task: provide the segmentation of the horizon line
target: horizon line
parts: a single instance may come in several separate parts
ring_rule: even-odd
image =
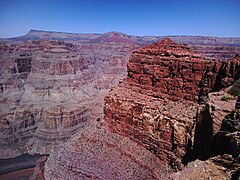
[[[175,36],[184,37],[204,37],[221,38],[240,38],[240,36],[222,36],[204,35],[189,35],[183,34],[179,35],[175,34],[167,35],[138,35],[128,34],[124,32],[114,30],[105,32],[86,32],[88,33],[82,32],[69,32],[65,31],[49,30],[33,29],[29,29],[25,34],[16,36],[8,37],[0,37],[0,39],[8,39],[15,38],[28,35],[31,31],[40,32],[55,33],[72,34],[80,35],[80,34],[84,35],[88,35],[92,34],[97,35],[101,35],[110,33],[114,33],[125,34],[130,36],[141,37],[177,37]]]

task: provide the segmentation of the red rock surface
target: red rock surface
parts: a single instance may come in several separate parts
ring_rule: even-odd
[[[51,154],[47,162],[46,161],[44,176],[47,180],[50,179],[123,179],[165,179],[167,174],[171,172],[167,168],[166,164],[157,158],[150,152],[133,141],[126,137],[121,136],[115,133],[111,133],[98,123],[93,123],[75,136],[68,142],[64,145],[59,147],[56,153]]]
[[[1,130],[0,143],[0,158],[10,157],[27,152],[34,153],[38,152],[43,153],[56,152],[57,145],[65,142],[84,127],[86,122],[102,117],[103,99],[111,85],[115,84],[123,77],[127,75],[126,66],[128,57],[132,51],[143,45],[137,43],[147,43],[163,38],[161,37],[137,37],[115,32],[104,34],[70,34],[32,31],[26,36],[1,42],[0,47],[0,126]],[[156,167],[161,167],[166,160],[181,168],[181,161],[187,149],[187,144],[194,141],[196,113],[199,106],[196,102],[212,90],[217,91],[224,87],[229,86],[235,79],[239,78],[239,58],[234,61],[224,62],[208,61],[215,58],[228,59],[240,52],[238,46],[239,38],[183,37],[172,37],[179,42],[190,44],[194,51],[209,56],[206,59],[190,51],[187,46],[177,44],[168,39],[145,47],[134,52],[128,64],[128,77],[120,83],[118,87],[113,88],[105,100],[105,124],[113,132],[117,132],[121,136],[105,131],[106,135],[99,135],[105,138],[109,136],[118,136],[117,141],[113,141],[112,148],[108,148],[108,143],[99,137],[100,141],[96,140],[97,146],[83,138],[83,143],[88,144],[86,148],[78,138],[80,144],[76,142],[78,149],[68,143],[66,147],[60,147],[59,153],[67,157],[58,165],[59,155],[49,160],[57,163],[49,173],[49,177],[59,177],[58,170],[63,170],[60,175],[65,176],[70,175],[77,178],[76,172],[85,172],[87,168],[92,169],[86,176],[111,177],[108,171],[101,175],[101,169],[105,165],[100,163],[92,168],[88,166],[97,156],[99,152],[95,150],[90,153],[91,159],[75,170],[64,171],[65,163],[70,167],[72,162],[76,163],[73,157],[66,155],[74,149],[78,154],[88,152],[91,146],[98,149],[102,141],[107,152],[99,160],[113,167],[111,159],[107,159],[106,155],[113,154],[115,159],[126,164],[132,163],[128,156],[121,159],[116,143],[121,141],[123,135],[128,137],[129,144],[134,144],[129,139],[133,140],[157,155],[159,159],[154,156],[150,155],[157,163]],[[145,162],[134,162],[132,167],[121,167],[115,170],[119,178],[137,176],[160,178],[155,173],[147,172],[143,168]],[[44,39],[40,41],[13,42],[30,39]],[[123,149],[137,158],[142,157],[127,149]],[[63,39],[69,42],[47,40],[45,39]],[[118,172],[127,170],[128,175],[124,176]],[[139,145],[144,153],[150,153]],[[90,134],[96,130],[85,131]],[[152,165],[148,170],[155,169]],[[135,168],[141,170],[135,173]],[[83,155],[78,158],[87,158]],[[69,145],[70,149],[64,150]]]
[[[224,78],[235,79],[239,78],[240,59],[226,62],[214,61],[207,61],[202,57],[191,52],[187,46],[182,46],[175,43],[169,39],[164,40],[142,48],[134,52],[130,58],[128,65],[128,77],[122,81],[119,85],[111,89],[109,95],[105,97],[104,114],[104,118],[106,125],[110,131],[126,136],[131,138],[155,154],[162,160],[167,160],[174,163],[179,167],[181,167],[180,159],[182,159],[187,150],[187,143],[193,141],[197,110],[199,106],[197,102],[202,95],[206,95],[209,91],[219,90],[227,85],[222,82]]]
[[[157,43],[152,44],[134,52],[129,61],[128,66],[128,79],[129,83],[140,85],[142,89],[146,91],[149,95],[161,97],[161,93],[168,94],[170,99],[175,100],[179,99],[198,100],[199,96],[203,94],[206,94],[212,90],[217,91],[224,87],[224,78],[231,82],[232,82],[240,77],[239,73],[240,69],[240,60],[238,59],[231,61],[222,62],[216,61],[208,61],[199,55],[192,53],[187,46],[178,45],[169,39],[165,39]]]
[[[174,180],[183,180],[190,179],[188,180],[202,179],[223,180],[234,179],[238,179],[240,168],[240,164],[235,162],[233,158],[232,157],[227,155],[222,155],[224,156],[219,156],[206,160],[208,161],[203,161],[197,160],[188,164],[185,168],[184,170],[178,172],[171,175],[171,179]]]

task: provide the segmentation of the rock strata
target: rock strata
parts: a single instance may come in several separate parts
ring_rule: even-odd
[[[120,78],[126,75],[126,70],[125,65],[130,52],[138,46],[127,42],[119,42],[83,43],[77,43],[73,44],[68,42],[53,40],[33,40],[11,45],[11,42],[1,46],[1,55],[0,59],[2,64],[0,68],[0,126],[1,130],[0,155],[1,158],[12,157],[25,153],[49,153],[55,150],[58,143],[62,143],[66,141],[74,134],[94,119],[101,118],[103,111],[103,98],[107,93],[110,86],[117,83]]]
[[[111,89],[109,95],[105,97],[104,114],[105,123],[109,130],[111,131],[131,138],[155,154],[162,160],[171,162],[181,168],[181,160],[188,149],[188,145],[194,141],[194,135],[197,112],[199,107],[199,103],[210,91],[218,91],[227,86],[224,82],[225,79],[231,79],[230,83],[239,78],[240,66],[240,60],[236,59],[231,61],[224,62],[220,61],[208,61],[199,55],[192,52],[187,46],[177,44],[171,40],[166,38],[159,42],[144,47],[134,52],[130,58],[128,65],[128,76],[116,86]]]
[[[185,99],[198,101],[201,95],[205,95],[212,91],[217,91],[229,85],[224,83],[224,81],[231,83],[235,80],[240,78],[240,73],[239,75],[240,68],[239,59],[231,61],[209,61],[197,54],[192,53],[187,46],[180,45],[175,43],[169,39],[165,39],[161,41],[144,47],[134,52],[131,57],[128,64],[128,79],[129,83],[134,83],[141,86],[141,88],[151,95],[160,97],[162,93],[170,95],[167,97],[172,100]]]
[[[204,150],[207,146],[203,146],[196,151],[194,143],[198,142],[195,129],[205,122],[202,117],[210,118],[209,134],[201,134],[206,130],[200,131],[199,138],[212,140],[211,147],[215,137],[207,135],[218,134],[222,117],[230,113],[230,109],[223,104],[220,109],[214,105],[214,96],[208,96],[212,103],[208,102],[204,109],[200,103],[206,102],[208,93],[218,91],[232,84],[240,76],[239,63],[239,55],[234,60],[226,61],[213,60],[216,58],[229,59],[239,52],[238,38],[184,37],[173,37],[177,42],[188,43],[193,50],[192,52],[187,45],[179,45],[167,38],[133,52],[126,69],[127,60],[131,52],[146,43],[164,38],[162,37],[137,37],[115,32],[104,34],[71,34],[31,31],[27,36],[5,41],[0,44],[0,104],[0,127],[1,131],[0,144],[0,158],[11,157],[28,152],[32,154],[39,153],[53,153],[47,163],[45,175],[48,179],[61,178],[84,179],[88,178],[111,179],[115,176],[119,179],[162,179],[166,179],[167,171],[162,171],[168,162],[177,170],[183,167],[183,159],[192,159],[185,155],[191,152],[195,152],[193,159],[200,157],[205,160],[209,155]],[[231,153],[235,158],[239,148],[238,144],[239,134],[233,131],[221,135],[219,141],[226,140],[227,148],[222,152],[209,152],[213,154]],[[111,86],[117,84],[120,78],[124,77],[128,74],[127,78],[121,80],[119,85],[112,88],[109,95],[105,99],[103,127],[95,124],[84,130],[87,124],[94,120],[101,120],[103,112],[103,99]],[[40,162],[33,177],[42,178],[42,167],[44,163]],[[20,41],[29,39],[43,39],[24,42]],[[66,146],[57,146],[67,141]],[[60,41],[55,39],[63,39],[67,41]],[[203,117],[201,110],[206,113]],[[200,56],[207,54],[207,58]],[[235,128],[236,123],[230,125]],[[237,151],[231,151],[237,147]],[[223,111],[218,114],[221,108]]]
[[[46,161],[44,176],[47,180],[50,179],[97,179],[101,180],[108,179],[164,179],[170,171],[166,165],[162,166],[164,163],[147,150],[128,138],[110,132],[103,127],[100,122],[97,122],[92,124],[79,133],[63,146],[59,147],[56,153],[51,154],[47,162]]]

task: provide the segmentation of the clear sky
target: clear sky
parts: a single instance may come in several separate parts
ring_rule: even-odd
[[[0,0],[0,37],[12,37],[26,34],[31,29],[65,32],[86,33],[102,33],[112,31],[118,31],[133,35],[194,35],[217,36],[240,37],[240,0],[144,0],[56,0]]]

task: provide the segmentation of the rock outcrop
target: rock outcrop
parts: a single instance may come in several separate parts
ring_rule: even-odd
[[[205,161],[196,160],[196,161],[190,163],[186,166],[184,170],[178,172],[171,175],[171,179],[174,180],[198,179],[207,179],[220,180],[237,179],[239,178],[240,170],[240,164],[235,161],[231,156],[227,155],[221,155],[223,156],[219,156],[211,158]]]
[[[105,97],[104,114],[105,123],[110,131],[129,137],[143,146],[155,154],[162,160],[172,162],[181,168],[181,160],[187,151],[188,147],[194,140],[194,135],[198,109],[200,105],[198,104],[210,91],[218,91],[226,86],[225,81],[227,78],[230,83],[239,78],[240,66],[240,60],[236,59],[231,61],[209,61],[198,55],[190,51],[187,46],[180,45],[175,43],[169,39],[164,39],[161,41],[144,47],[134,52],[130,58],[128,65],[128,76],[117,86],[112,88],[108,96]]]
[[[161,96],[160,93],[169,94],[168,98],[173,100],[182,99],[193,100],[197,101],[201,95],[205,95],[212,91],[218,91],[227,86],[223,81],[227,79],[230,84],[235,80],[240,78],[240,68],[239,59],[232,61],[221,62],[217,61],[208,61],[197,54],[190,52],[188,47],[179,45],[169,39],[165,39],[159,42],[149,45],[139,50],[134,52],[128,63],[128,77],[133,83],[140,84],[143,90],[152,91],[152,96]]]
[[[235,108],[236,98],[232,97],[229,95],[228,99],[223,99],[224,96],[226,96],[226,92],[222,91],[219,92],[209,93],[207,102],[200,108],[199,109],[197,117],[196,128],[195,132],[194,145],[191,153],[189,153],[193,156],[189,159],[194,159],[198,158],[199,159],[204,160],[215,155],[228,153],[221,150],[225,149],[223,148],[219,148],[220,144],[224,145],[222,146],[227,146],[227,142],[223,143],[223,139],[221,140],[217,143],[216,140],[216,136],[220,136],[218,135],[222,130],[222,125],[227,117],[228,117],[228,115],[235,111]],[[215,153],[220,150],[221,151],[222,151],[221,153]],[[237,149],[236,147],[232,149]]]
[[[192,156],[190,159],[195,159],[197,158],[203,160],[221,154],[230,154],[236,157],[240,153],[239,148],[238,141],[233,142],[239,137],[239,133],[236,126],[234,128],[234,122],[239,125],[239,119],[236,119],[234,113],[236,111],[235,106],[236,102],[236,98],[230,95],[223,91],[217,92],[209,93],[207,102],[199,108],[197,118],[195,134],[193,149],[188,154]],[[224,99],[226,95],[229,99]]]
[[[44,176],[47,180],[50,179],[123,179],[161,179],[166,178],[167,174],[170,173],[170,169],[163,162],[150,152],[133,141],[131,141],[128,137],[124,137],[110,132],[103,127],[100,122],[95,122],[77,134],[69,141],[64,145],[59,147],[56,153],[51,154],[47,162],[46,161]]]
[[[218,61],[209,61],[198,55],[190,51],[188,47],[179,45],[169,39],[165,39],[160,42],[145,47],[133,52],[128,64],[128,75],[125,79],[121,80],[118,86],[112,87],[109,93],[105,98],[104,111],[104,119],[99,118],[97,122],[93,122],[87,127],[77,134],[64,145],[58,147],[56,153],[51,154],[46,164],[44,175],[46,179],[60,179],[58,178],[84,179],[167,179],[172,170],[166,164],[170,164],[175,170],[184,169],[183,163],[187,162],[194,158],[188,156],[188,153],[193,153],[196,147],[194,144],[197,140],[195,128],[199,128],[199,113],[203,107],[208,105],[215,111],[210,113],[215,119],[213,124],[215,132],[219,131],[219,125],[221,117],[224,117],[234,106],[235,99],[231,99],[228,104],[218,104],[223,112],[218,111],[217,107],[213,107],[217,96],[209,93],[209,101],[204,105],[198,104],[205,99],[210,91],[217,91],[231,84],[234,80],[239,78],[239,59],[226,62]],[[194,177],[197,173],[200,177],[213,176],[210,171],[202,175],[203,169],[209,168],[214,171],[222,165],[210,164],[210,160],[207,162],[198,161],[189,164],[190,172],[188,177]],[[218,176],[229,177],[237,172],[234,164],[234,168],[227,173],[220,170],[216,172]],[[191,166],[195,167],[197,162],[202,169],[192,174]],[[178,173],[171,177],[179,178]],[[221,74],[225,70],[230,73]],[[228,162],[235,160],[231,158]],[[201,129],[201,134],[205,131]],[[207,147],[203,144],[203,148]]]

